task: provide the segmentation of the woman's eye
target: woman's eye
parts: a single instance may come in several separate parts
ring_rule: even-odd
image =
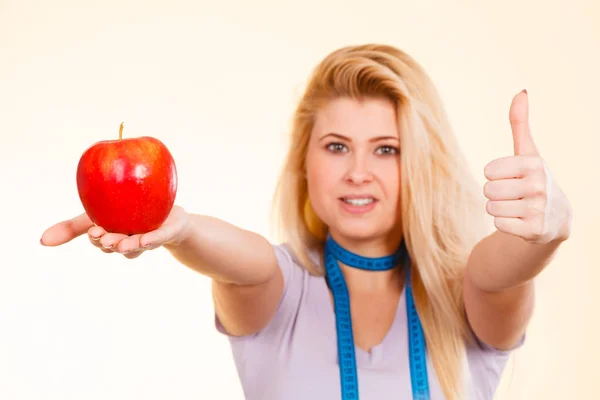
[[[327,146],[328,150],[329,150],[335,153],[344,152],[348,151],[347,150],[346,146],[340,143],[332,143]]]
[[[381,155],[392,154],[396,154],[398,153],[398,149],[392,146],[380,146],[376,151],[377,154],[383,154]]]

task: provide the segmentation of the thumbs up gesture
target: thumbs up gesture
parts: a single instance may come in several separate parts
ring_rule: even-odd
[[[486,210],[494,219],[495,226],[498,230],[521,238],[530,243],[543,244],[558,240],[565,240],[569,237],[571,228],[571,207],[568,200],[553,178],[547,165],[541,157],[531,134],[529,125],[528,96],[525,90],[514,96],[510,109],[509,116],[514,145],[514,155],[497,159],[489,163],[485,168],[484,173],[488,181],[484,186],[484,194],[487,199]]]

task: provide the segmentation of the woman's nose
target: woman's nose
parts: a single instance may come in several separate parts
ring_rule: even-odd
[[[367,183],[373,180],[373,176],[369,166],[369,164],[367,159],[364,155],[356,154],[351,158],[346,176],[346,179],[351,183],[357,185]]]

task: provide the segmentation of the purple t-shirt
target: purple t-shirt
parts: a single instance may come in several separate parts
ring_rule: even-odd
[[[238,374],[247,400],[341,400],[334,311],[324,277],[313,276],[302,268],[286,245],[277,245],[273,247],[285,281],[284,291],[278,310],[268,325],[257,334],[240,337],[229,336],[216,316],[215,321],[217,330],[229,338]],[[368,352],[356,347],[356,359],[358,372],[359,396],[361,400],[395,400],[412,398],[408,352],[407,322],[404,291],[403,291],[393,324],[383,341]],[[495,350],[481,343],[467,348],[467,364],[465,368],[469,400],[492,400],[510,352]],[[427,361],[431,399],[437,400],[444,398],[429,357]]]

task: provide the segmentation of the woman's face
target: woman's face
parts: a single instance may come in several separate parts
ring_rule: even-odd
[[[310,201],[315,212],[328,227],[333,237],[343,245],[351,245],[359,241],[380,241],[399,240],[400,220],[400,142],[395,105],[390,100],[369,98],[359,101],[346,98],[341,98],[328,102],[317,114],[308,147],[306,169]]]

